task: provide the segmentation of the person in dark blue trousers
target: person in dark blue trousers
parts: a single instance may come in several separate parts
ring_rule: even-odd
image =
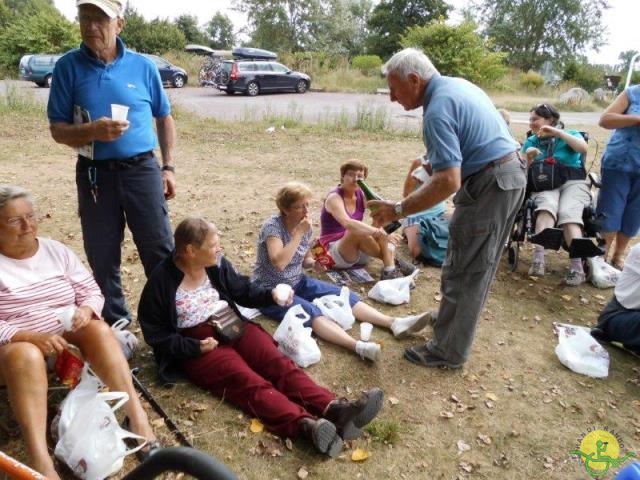
[[[102,315],[110,325],[122,318],[132,319],[125,301],[120,278],[121,248],[126,224],[131,231],[146,275],[173,250],[173,242],[168,213],[167,200],[175,197],[176,187],[173,155],[176,133],[169,103],[156,67],[149,59],[127,49],[118,35],[124,26],[124,5],[118,0],[76,0],[82,40],[80,47],[67,53],[58,61],[54,70],[47,112],[52,136],[55,141],[75,148],[78,152],[76,171],[79,211],[86,255],[97,282],[106,300]],[[156,158],[153,150],[160,144],[161,165]]]

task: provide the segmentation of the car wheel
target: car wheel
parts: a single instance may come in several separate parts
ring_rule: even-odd
[[[173,80],[173,86],[176,88],[182,88],[185,84],[185,77],[181,75],[176,75]]]
[[[299,80],[296,85],[296,89],[295,87],[297,93],[305,93],[307,90],[308,86],[306,81],[304,80]]]
[[[255,96],[259,94],[260,88],[259,90],[259,86],[256,81],[252,81],[247,84],[246,90],[246,94],[250,96]]]
[[[52,80],[52,75],[47,75],[44,80],[43,86],[50,89]]]

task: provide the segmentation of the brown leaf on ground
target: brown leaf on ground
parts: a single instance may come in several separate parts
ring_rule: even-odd
[[[483,433],[478,433],[478,438],[482,443],[486,445],[490,445],[492,442],[491,438],[487,435],[481,434]]]
[[[440,413],[440,417],[445,418],[453,418],[454,416],[454,414],[452,412],[448,411],[443,411],[441,412]]]

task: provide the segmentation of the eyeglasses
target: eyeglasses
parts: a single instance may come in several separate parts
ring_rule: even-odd
[[[105,15],[86,15],[82,14],[77,16],[78,22],[82,25],[87,26],[91,24],[95,24],[100,26],[104,26],[110,23],[113,19]]]
[[[17,228],[21,226],[24,221],[31,223],[35,221],[36,217],[35,213],[32,212],[25,215],[17,217],[9,217],[4,223],[13,228]]]
[[[309,210],[310,204],[309,202],[306,202],[300,205],[292,205],[290,208],[290,209],[295,210]]]

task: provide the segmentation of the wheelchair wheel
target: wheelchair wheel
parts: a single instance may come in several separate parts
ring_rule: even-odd
[[[520,246],[519,242],[511,242],[507,247],[507,257],[509,269],[510,272],[514,272],[517,268],[519,259],[519,252]]]

